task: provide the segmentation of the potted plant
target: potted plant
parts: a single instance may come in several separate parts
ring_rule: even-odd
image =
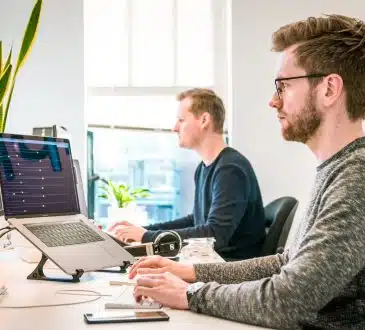
[[[133,223],[141,225],[145,225],[147,221],[147,213],[136,205],[136,198],[144,198],[150,196],[149,190],[144,188],[137,188],[133,189],[129,186],[125,184],[119,184],[115,183],[110,180],[103,180],[104,185],[100,187],[103,192],[99,196],[100,198],[108,200],[111,204],[108,209],[108,220],[112,222],[126,220]]]
[[[24,64],[31,50],[36,37],[42,6],[42,0],[37,0],[34,6],[24,33],[17,61],[15,66],[12,65],[12,46],[10,49],[9,53],[6,58],[3,58],[3,43],[0,39],[0,133],[5,132],[7,118],[10,105],[15,84],[16,77],[20,69]],[[3,206],[0,196],[0,215],[3,215]],[[10,239],[10,232],[8,235],[8,239]]]
[[[13,68],[12,61],[12,47],[10,50],[5,63],[3,63],[3,48],[2,41],[0,41],[0,132],[5,132],[7,117],[11,101],[17,75],[19,70],[23,65],[32,48],[37,33],[42,4],[42,0],[37,0],[34,6],[31,14],[23,37],[21,46],[16,65]],[[5,101],[6,97],[8,101]]]

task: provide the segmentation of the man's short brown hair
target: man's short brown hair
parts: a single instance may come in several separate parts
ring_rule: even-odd
[[[355,120],[365,117],[365,26],[364,22],[358,19],[340,15],[328,15],[321,17],[310,17],[305,20],[283,26],[272,35],[273,50],[280,52],[293,45],[298,45],[294,51],[298,66],[304,68],[307,74],[318,73],[330,74],[335,73],[342,77],[346,96],[346,106],[349,118]],[[320,80],[314,79],[313,84],[317,84]]]
[[[213,120],[214,128],[213,127],[214,132],[219,133],[223,133],[223,129],[225,117],[225,108],[222,100],[213,90],[204,88],[195,88],[184,91],[177,95],[177,100],[180,101],[188,97],[192,99],[192,104],[190,110],[195,116],[199,116],[206,112],[210,114]]]

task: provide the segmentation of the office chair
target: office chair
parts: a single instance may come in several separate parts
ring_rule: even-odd
[[[265,218],[266,222],[265,224],[268,229],[264,243],[263,242],[262,255],[264,256],[283,252],[284,248],[287,238],[295,213],[298,206],[298,200],[293,197],[286,196],[276,199],[265,206]]]

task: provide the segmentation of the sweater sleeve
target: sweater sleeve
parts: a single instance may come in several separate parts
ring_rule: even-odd
[[[197,279],[197,281],[208,282],[214,281],[222,284],[227,283],[239,283],[245,281],[251,281],[260,279],[265,277],[269,277],[280,272],[281,267],[288,261],[288,252],[286,251],[282,254],[272,255],[259,258],[255,258],[241,261],[222,263],[211,264],[207,263],[203,264],[194,264],[194,268]]]
[[[364,266],[365,236],[365,197],[363,185],[358,182],[365,182],[365,172],[363,168],[363,162],[353,166],[348,165],[335,177],[321,197],[318,213],[314,223],[307,230],[294,254],[290,256],[290,261],[282,267],[279,273],[253,281],[245,281],[239,284],[220,284],[212,282],[206,284],[189,300],[190,308],[194,311],[252,324],[283,329],[294,329],[303,324],[314,322],[320,310],[343,291],[348,283],[357,275]]]
[[[233,165],[227,165],[220,167],[215,174],[213,186],[212,199],[210,210],[208,214],[207,221],[203,224],[176,230],[180,235],[182,239],[194,237],[215,237],[216,241],[215,245],[215,249],[219,249],[228,245],[228,243],[239,224],[246,211],[248,193],[251,188],[248,176],[239,168]]]
[[[177,230],[175,229],[190,227],[194,225],[194,219],[193,214],[188,215],[188,216],[167,222],[163,223],[156,224],[145,227],[148,230],[144,234],[142,238],[142,243],[150,242],[153,241],[153,240],[156,235],[156,230]]]

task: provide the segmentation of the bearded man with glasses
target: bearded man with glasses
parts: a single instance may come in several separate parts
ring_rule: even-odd
[[[143,259],[134,265],[130,273],[131,278],[140,273],[135,290],[136,300],[148,296],[167,306],[203,313],[246,323],[281,329],[365,329],[365,140],[362,124],[365,114],[365,23],[357,19],[339,15],[330,15],[323,17],[311,18],[284,26],[273,34],[273,50],[281,53],[281,63],[275,83],[276,90],[269,105],[277,111],[283,137],[287,140],[305,143],[313,153],[318,161],[317,174],[307,211],[301,222],[292,245],[282,254],[222,264],[181,264],[157,257]]]

